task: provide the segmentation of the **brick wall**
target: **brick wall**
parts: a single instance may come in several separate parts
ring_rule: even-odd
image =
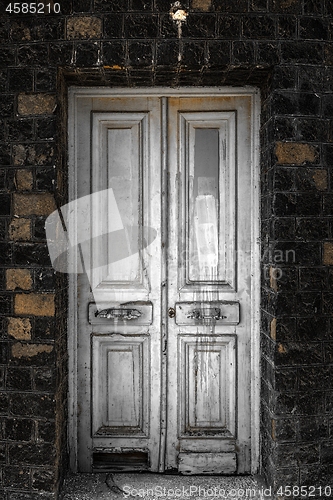
[[[329,0],[196,0],[181,2],[187,21],[178,24],[170,15],[171,2],[164,0],[67,0],[60,2],[61,14],[28,15],[5,14],[3,2],[0,23],[0,188],[1,280],[0,309],[1,335],[0,460],[2,470],[0,499],[20,499],[53,498],[66,468],[66,399],[67,389],[66,358],[66,277],[55,275],[50,265],[45,239],[44,220],[54,207],[66,202],[66,89],[68,85],[147,86],[218,85],[255,85],[262,90],[261,163],[262,215],[262,374],[261,441],[262,471],[270,484],[332,484],[333,446],[333,349],[332,324],[333,241],[332,224],[333,110],[332,27],[333,3]]]

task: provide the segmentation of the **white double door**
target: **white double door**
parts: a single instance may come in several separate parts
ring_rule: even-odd
[[[87,214],[87,227],[91,237],[82,255],[85,273],[78,275],[74,288],[74,324],[77,331],[73,357],[76,374],[73,379],[74,426],[77,430],[77,458],[79,471],[133,470],[165,471],[173,468],[185,474],[206,473],[246,473],[251,471],[251,436],[257,416],[255,405],[251,398],[256,371],[253,361],[253,317],[256,302],[253,296],[253,213],[253,124],[254,105],[253,93],[242,94],[180,95],[111,94],[73,89],[71,96],[71,157],[75,172],[72,193],[78,198],[90,196],[93,201]]]

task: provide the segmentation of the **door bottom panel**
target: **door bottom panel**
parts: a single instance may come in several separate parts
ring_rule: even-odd
[[[145,451],[138,451],[130,450],[132,451],[115,452],[104,450],[93,451],[93,472],[108,472],[125,471],[129,472],[134,471],[144,471],[149,469],[149,454]]]
[[[185,475],[202,474],[232,474],[237,472],[237,466],[236,453],[180,453],[178,457],[179,461],[179,465],[178,468],[179,472]]]

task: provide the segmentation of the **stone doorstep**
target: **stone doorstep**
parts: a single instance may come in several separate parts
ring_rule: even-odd
[[[120,500],[124,498],[134,499],[133,498],[150,500],[157,499],[163,500],[208,499],[240,499],[271,500],[270,490],[265,487],[261,479],[253,476],[184,476],[167,474],[143,473],[100,473],[98,474],[70,474],[65,480],[59,500]]]

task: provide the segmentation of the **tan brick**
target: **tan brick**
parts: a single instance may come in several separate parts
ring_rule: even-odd
[[[276,318],[273,318],[270,324],[270,335],[273,340],[276,340],[276,326],[277,322]]]
[[[41,294],[34,293],[26,294],[16,294],[14,301],[14,310],[15,314],[20,315],[49,316],[54,316],[55,310],[54,298],[54,294],[49,293]]]
[[[8,319],[8,335],[9,335],[18,340],[30,340],[31,338],[31,323],[29,319],[27,318],[15,318],[11,317],[9,318]]]
[[[55,111],[56,105],[56,99],[54,95],[40,93],[38,94],[19,94],[18,99],[18,113],[22,115],[32,115],[51,114]]]
[[[94,39],[100,38],[102,31],[102,22],[100,18],[91,16],[76,16],[78,17],[69,18],[67,21],[67,39]]]
[[[278,290],[277,283],[277,279],[279,275],[279,269],[276,268],[271,266],[269,270],[270,281],[270,285],[273,290],[276,291]]]
[[[9,239],[15,241],[22,240],[26,241],[31,239],[31,221],[30,219],[20,218],[14,218],[11,222],[9,226]]]
[[[315,183],[317,189],[321,191],[327,190],[328,183],[327,178],[327,171],[323,169],[318,169],[320,170],[316,170],[313,175],[313,179]]]
[[[15,166],[34,165],[42,166],[45,165],[49,165],[53,161],[54,155],[54,151],[53,147],[49,146],[44,146],[42,151],[36,151],[36,147],[33,145],[21,144],[13,145],[13,161]]]
[[[13,145],[13,161],[16,166],[20,165],[20,166],[24,165],[27,159],[27,155],[26,148],[24,145],[20,144],[15,144],[17,145]]]
[[[278,343],[278,352],[281,354],[286,354],[287,352],[287,350],[284,345],[280,343],[279,345]]]
[[[48,344],[23,344],[19,342],[12,345],[12,356],[16,358],[23,358],[21,357],[30,358],[36,356],[41,353],[49,353],[53,351],[53,346]]]
[[[30,28],[26,26],[24,21],[20,22],[13,22],[11,25],[10,30],[11,38],[14,34],[15,40],[23,40],[21,41],[27,40],[31,40],[31,35]],[[31,29],[33,29],[33,26],[31,26]]]
[[[333,242],[324,242],[323,262],[324,265],[333,265]]]
[[[14,193],[13,198],[14,201],[13,206],[15,215],[43,215],[47,216],[56,209],[55,201],[53,195],[49,193],[31,194],[26,194]]]
[[[33,186],[33,178],[32,173],[30,170],[26,170],[20,169],[21,170],[17,170],[15,178],[16,180],[16,186],[18,190],[31,190]]]
[[[211,9],[212,5],[212,0],[192,0],[192,8],[195,9],[203,11],[208,11]]]
[[[7,290],[14,290],[17,288],[24,290],[30,290],[32,286],[32,279],[30,271],[27,269],[6,269],[6,286]]]
[[[307,162],[313,162],[316,160],[317,154],[316,148],[312,145],[301,143],[293,143],[277,142],[276,144],[275,153],[277,157],[278,163],[283,164],[292,164],[301,165]]]

